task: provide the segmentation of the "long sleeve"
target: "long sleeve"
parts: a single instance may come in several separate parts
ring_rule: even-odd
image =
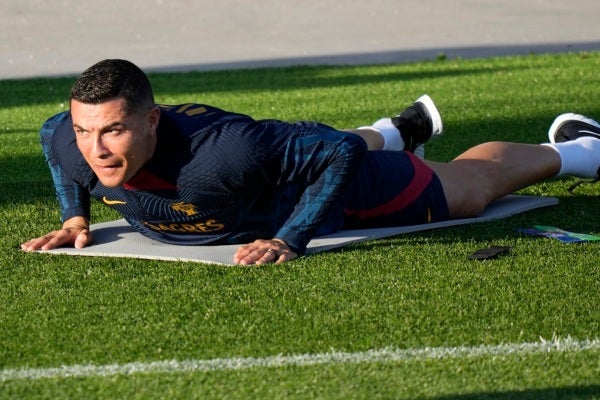
[[[65,112],[53,116],[44,123],[40,131],[40,139],[45,157],[50,169],[60,207],[62,222],[76,216],[90,217],[90,198],[88,190],[80,184],[73,180],[71,176],[64,170],[64,164],[68,163],[71,168],[79,166],[80,170],[85,170],[85,161],[80,160],[75,156],[80,154],[76,149],[75,139],[67,130],[71,130],[69,113]],[[84,175],[90,175],[84,171]]]
[[[305,188],[291,215],[274,237],[284,240],[292,250],[302,254],[315,232],[330,216],[332,212],[338,211],[347,187],[365,157],[367,150],[365,142],[356,135],[335,132],[321,135],[299,137],[289,144],[282,173],[282,177],[293,183],[300,183]]]

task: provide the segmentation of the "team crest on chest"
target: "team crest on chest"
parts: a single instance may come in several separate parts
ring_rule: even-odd
[[[198,214],[198,212],[196,206],[190,203],[178,202],[180,203],[175,203],[171,204],[171,208],[176,211],[184,213],[188,216],[192,216]]]

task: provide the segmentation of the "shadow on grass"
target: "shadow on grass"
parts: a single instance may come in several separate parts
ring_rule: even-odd
[[[349,85],[365,85],[377,83],[409,81],[492,73],[499,70],[510,71],[533,68],[533,66],[514,65],[510,66],[483,66],[464,68],[445,66],[444,62],[431,62],[418,71],[371,73],[364,67],[325,67],[321,66],[309,67],[305,66],[299,67],[271,68],[265,74],[265,69],[191,72],[179,73],[148,73],[156,95],[166,93],[171,95],[191,93],[209,93],[268,91],[276,90],[281,91],[303,89],[339,87]],[[0,80],[0,107],[14,107],[54,103],[67,103],[71,86],[76,78],[67,76],[67,78],[8,80]],[[377,71],[381,71],[380,65]]]
[[[598,399],[600,395],[600,385],[590,385],[588,386],[572,386],[561,388],[530,389],[519,391],[518,390],[510,391],[466,394],[464,395],[452,395],[430,398],[434,400],[480,400],[484,399],[491,400],[502,400],[517,399],[521,400],[530,399],[546,399],[544,400],[557,399],[565,400],[570,399]]]
[[[46,200],[50,197],[54,197],[54,192],[50,172],[46,165],[42,151],[40,146],[39,155],[34,154],[18,156],[4,156],[0,157],[0,171],[2,171],[2,175],[0,179],[2,190],[0,190],[0,207],[7,204],[24,203],[32,203],[42,200]]]
[[[380,72],[382,67],[378,67],[378,73],[369,73],[369,69],[362,67],[291,67],[270,70],[266,75],[264,70],[226,71],[202,73],[195,72],[175,75],[171,74],[149,75],[157,92],[176,93],[185,93],[202,91],[215,93],[226,92],[281,91],[290,90],[341,87],[351,85],[363,85],[424,80],[440,78],[492,73],[499,70],[511,71],[529,68],[524,66],[490,67],[486,66],[466,68],[441,68],[442,64],[431,63],[418,71],[391,71],[384,73]]]

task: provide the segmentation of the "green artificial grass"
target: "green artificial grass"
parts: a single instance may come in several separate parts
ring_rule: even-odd
[[[583,233],[600,234],[598,207],[599,185],[581,185],[574,196],[566,192],[573,179],[551,180],[526,189],[520,193],[559,197],[560,205],[493,222],[412,234],[354,245],[336,251],[304,257],[281,266],[240,267],[111,258],[89,258],[22,253],[18,243],[58,228],[59,216],[51,182],[36,135],[46,117],[66,109],[69,89],[75,78],[0,81],[0,367],[0,371],[80,365],[102,365],[169,360],[190,360],[326,353],[332,351],[357,352],[390,347],[410,349],[536,342],[541,338],[599,339],[600,328],[600,243],[569,244],[521,235],[515,229],[543,224]],[[600,52],[468,60],[444,60],[394,65],[350,67],[305,67],[150,75],[158,103],[200,102],[262,118],[317,120],[340,128],[360,126],[403,109],[423,93],[430,94],[443,114],[445,135],[427,145],[427,159],[447,161],[469,147],[483,141],[500,140],[542,143],[554,117],[563,112],[580,112],[600,119]],[[439,399],[600,398],[600,352],[598,348],[581,352],[305,366],[270,367],[232,370],[6,380],[0,383],[0,398],[434,398]],[[510,246],[510,253],[495,260],[473,261],[466,258],[474,250],[493,245]],[[111,210],[93,203],[93,223],[118,218]]]

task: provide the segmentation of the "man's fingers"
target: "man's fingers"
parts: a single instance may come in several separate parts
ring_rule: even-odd
[[[248,255],[248,249],[250,245],[245,245],[238,248],[234,256],[234,262],[237,264],[242,264],[242,260]]]
[[[256,247],[254,244],[250,245],[240,252],[238,254],[236,263],[243,265],[249,265],[253,264],[260,265],[272,261],[273,254],[266,248],[260,247]]]
[[[261,259],[256,262],[257,266],[264,263],[268,263],[272,262],[276,264],[280,264],[286,261],[296,258],[296,254],[289,250],[279,250],[282,252],[278,252],[273,249],[269,249]]]
[[[67,245],[68,246],[74,246],[78,248],[82,248],[91,243],[92,239],[90,231],[86,229],[80,229],[68,228],[51,232],[41,237],[29,240],[21,245],[21,249],[25,251],[48,250]]]
[[[33,251],[39,248],[39,247],[37,244],[37,243],[39,239],[33,239],[21,244],[21,249],[24,251]]]
[[[271,248],[267,248],[263,253],[261,257],[255,261],[256,266],[257,265],[261,265],[263,264],[272,262],[279,257],[279,256],[275,249]]]
[[[286,254],[285,253],[280,255],[279,256],[275,262],[275,264],[280,264],[286,261],[292,260],[293,259],[297,257],[297,255],[291,251],[292,255]]]
[[[50,250],[61,246],[68,243],[71,238],[70,234],[64,230],[60,230],[52,233],[53,234],[46,235],[46,237],[50,237],[45,244],[40,247],[40,250]]]
[[[240,247],[237,251],[234,257],[235,264],[248,265],[252,264],[259,265],[270,263],[280,264],[286,261],[296,258],[297,254],[292,251],[283,241],[274,239],[275,240],[257,240],[254,242]]]
[[[90,231],[86,229],[83,229],[77,236],[75,240],[74,247],[78,249],[84,248],[85,247],[91,243],[93,239],[92,235]]]
[[[27,251],[33,251],[42,249],[46,246],[52,246],[51,242],[55,239],[54,232],[41,237],[32,239],[26,242],[21,245],[22,250]]]

